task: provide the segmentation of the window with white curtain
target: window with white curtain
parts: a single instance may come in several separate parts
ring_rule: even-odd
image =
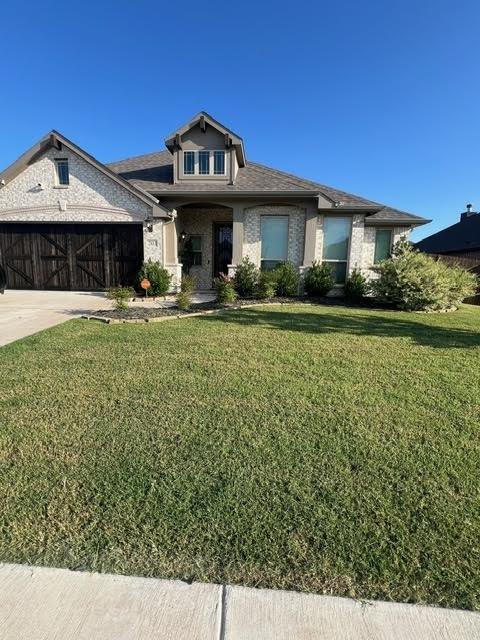
[[[274,269],[279,264],[286,261],[288,256],[288,228],[289,220],[288,216],[283,215],[275,216],[266,215],[261,217],[261,269],[264,271],[269,271]]]
[[[336,284],[343,284],[346,279],[348,256],[351,232],[351,218],[331,216],[325,216],[324,223],[323,262],[327,263],[331,266]]]

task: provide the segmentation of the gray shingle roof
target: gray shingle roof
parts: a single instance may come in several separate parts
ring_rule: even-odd
[[[148,192],[159,196],[177,192],[205,193],[222,191],[226,193],[259,192],[270,194],[277,192],[297,194],[317,192],[333,202],[341,202],[343,207],[370,207],[376,212],[368,216],[371,221],[402,221],[420,224],[427,222],[425,218],[391,208],[376,202],[324,185],[254,162],[248,161],[245,167],[239,167],[235,184],[204,182],[192,182],[187,186],[183,183],[173,184],[173,171],[172,156],[168,149],[111,163],[106,165],[136,186]]]

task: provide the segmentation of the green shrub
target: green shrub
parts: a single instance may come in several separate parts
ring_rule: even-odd
[[[147,291],[148,295],[159,296],[164,296],[169,290],[172,277],[170,273],[157,262],[150,259],[144,262],[138,275],[138,281],[139,283],[145,278],[150,281],[151,285]]]
[[[335,283],[332,269],[328,263],[322,263],[314,261],[311,267],[307,269],[304,278],[304,288],[307,295],[314,297],[323,297],[332,289]]]
[[[345,282],[344,293],[346,299],[354,302],[362,300],[369,292],[369,286],[367,280],[358,269],[355,268]]]
[[[237,266],[234,277],[234,287],[239,296],[243,298],[249,298],[254,297],[260,274],[259,270],[248,257],[245,257],[239,266]]]
[[[181,291],[177,294],[176,299],[177,307],[181,310],[186,311],[190,309],[192,304],[192,297],[190,292]]]
[[[393,249],[392,258],[383,261],[371,269],[378,274],[378,278],[372,281],[371,286],[374,295],[380,299],[395,304],[399,309],[434,311],[456,307],[467,297],[475,293],[476,279],[474,275],[457,267],[449,267],[444,263],[418,251],[407,240],[400,240]]]
[[[133,289],[129,287],[117,287],[108,289],[107,294],[107,298],[113,301],[115,309],[124,310],[128,308],[128,300],[133,297],[134,293]]]
[[[282,297],[292,297],[298,295],[299,284],[300,278],[298,270],[292,263],[287,261],[278,265],[273,272],[276,285],[276,295]]]
[[[217,299],[220,304],[226,304],[234,302],[237,296],[232,280],[227,276],[222,274],[217,278],[215,278],[214,283],[215,288],[217,296]]]
[[[258,299],[269,299],[275,297],[277,288],[276,280],[274,272],[261,272],[259,278],[255,292],[255,297]]]
[[[195,278],[193,276],[187,275],[183,275],[181,281],[180,287],[180,291],[185,293],[189,293],[191,294],[195,290],[196,282]]]

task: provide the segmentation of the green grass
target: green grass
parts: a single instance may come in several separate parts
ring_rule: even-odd
[[[114,572],[293,589],[356,597],[424,602],[468,608],[480,607],[480,308],[466,306],[456,313],[427,315],[299,306],[265,307],[150,325],[112,325],[76,320],[0,349],[0,556],[2,560]]]

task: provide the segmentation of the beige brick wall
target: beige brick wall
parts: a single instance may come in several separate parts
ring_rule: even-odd
[[[284,205],[263,205],[245,209],[244,228],[244,238],[243,255],[249,257],[259,268],[261,260],[261,215],[289,215],[288,245],[288,260],[299,267],[303,261],[305,230],[305,209],[296,206]]]

